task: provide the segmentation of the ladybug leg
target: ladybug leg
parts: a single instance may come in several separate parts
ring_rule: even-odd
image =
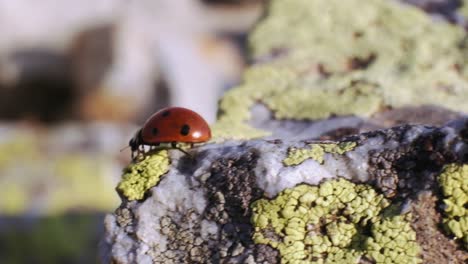
[[[184,153],[190,157],[193,158],[193,156],[181,148],[177,146],[177,142],[171,142],[171,147],[180,151]]]
[[[181,148],[177,147],[176,148],[176,149],[184,153],[190,157],[193,158],[193,156]]]

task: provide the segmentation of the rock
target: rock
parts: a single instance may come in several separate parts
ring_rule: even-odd
[[[193,159],[175,151],[170,151],[171,166],[166,171],[155,171],[161,178],[142,189],[136,183],[153,170],[152,157],[168,154],[162,151],[148,156],[137,170],[123,179],[135,183],[118,187],[124,201],[114,215],[106,216],[105,262],[130,263],[140,262],[167,263],[217,262],[236,263],[253,260],[257,263],[291,263],[302,260],[355,262],[363,258],[382,262],[391,260],[395,263],[439,263],[450,256],[458,264],[468,257],[466,246],[467,232],[465,223],[468,176],[468,158],[468,141],[463,131],[468,130],[468,119],[460,119],[448,126],[438,127],[407,125],[346,138],[338,142],[272,141],[265,140],[237,141],[206,145],[192,150]],[[132,188],[142,195],[137,196],[125,195]],[[298,156],[299,150],[316,154]],[[438,205],[445,205],[445,209],[437,210]],[[421,220],[430,217],[430,223]],[[439,228],[443,223],[445,230]]]
[[[289,1],[272,0],[266,15],[249,36],[254,63],[245,71],[243,83],[225,94],[221,101],[218,120],[213,127],[214,140],[190,150],[190,157],[175,150],[150,152],[128,166],[117,189],[123,201],[115,213],[106,217],[106,233],[100,246],[104,263],[444,263],[465,263],[468,259],[468,125],[466,102],[468,98],[467,66],[464,60],[466,32],[458,26],[435,21],[419,9],[393,1],[370,0],[365,3],[358,1],[293,0]]]

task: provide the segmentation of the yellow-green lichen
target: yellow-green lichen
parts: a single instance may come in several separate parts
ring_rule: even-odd
[[[416,241],[416,234],[408,221],[411,217],[403,215],[398,215],[396,216],[392,216],[384,217],[372,225],[371,230],[371,236],[366,241],[367,254],[378,263],[421,263],[419,256],[421,249]]]
[[[115,192],[107,188],[110,184],[114,184],[109,176],[115,163],[110,157],[79,152],[53,153],[45,153],[41,147],[48,139],[34,133],[19,131],[0,144],[0,183],[4,199],[0,199],[0,214],[13,216],[27,213],[33,211],[39,211],[43,215],[60,214],[78,208],[92,210],[102,210],[107,211],[119,204],[119,199]]]
[[[18,157],[21,157],[26,160],[35,160],[40,159],[41,155],[37,145],[39,140],[37,136],[29,133],[21,133],[19,130],[14,136],[4,142],[0,142],[0,169],[2,169],[17,161]]]
[[[443,221],[446,228],[457,238],[462,240],[466,248],[468,249],[468,165],[463,165],[451,164],[445,166],[443,171],[439,177],[439,181],[441,185],[444,197],[445,211],[446,216]]]
[[[136,163],[130,165],[124,170],[124,174],[121,181],[117,186],[117,190],[130,200],[138,200],[143,198],[146,191],[158,184],[161,178],[169,169],[169,159],[167,150],[162,150],[153,154],[144,156],[144,159]]]
[[[313,159],[323,165],[324,160],[324,156],[326,153],[339,154],[343,154],[354,149],[358,143],[354,142],[342,142],[340,143],[319,143],[309,144],[309,148],[291,148],[288,153],[288,157],[283,160],[283,163],[287,166],[291,166],[300,164],[308,159]]]
[[[332,113],[338,115],[346,115],[353,114],[361,116],[369,116],[381,108],[383,102],[380,87],[367,83],[358,81],[341,87],[334,87],[340,89],[321,89],[319,84],[316,89],[301,87],[287,91],[287,94],[281,93],[274,94],[270,97],[265,98],[263,101],[274,110],[275,118],[280,119],[319,119],[329,117]]]
[[[103,157],[93,157],[89,155],[75,154],[69,154],[58,158],[52,166],[55,173],[60,176],[54,180],[54,189],[50,190],[49,206],[48,212],[52,214],[58,214],[74,208],[91,208],[95,210],[107,210],[118,205],[119,201],[117,194],[109,188],[109,181],[103,176],[110,172],[105,170],[110,169],[109,163],[107,159]],[[105,187],[107,191],[102,191]]]
[[[253,128],[245,122],[251,118],[250,109],[256,102],[268,97],[276,92],[288,89],[287,85],[295,79],[295,74],[291,71],[287,69],[282,69],[266,66],[260,67],[252,67],[244,72],[243,82],[246,84],[230,90],[225,94],[220,102],[219,109],[220,115],[217,122],[212,128],[213,138],[231,138],[240,139],[260,137],[268,135],[269,132]]]
[[[0,199],[0,213],[6,215],[15,215],[23,213],[29,205],[30,199],[29,195],[27,191],[28,184],[32,179],[22,179],[11,173],[8,171],[13,171],[19,167],[27,167],[28,163],[32,163],[40,157],[40,153],[37,147],[37,140],[35,136],[27,133],[16,133],[15,136],[4,142],[0,142],[0,186],[2,186],[2,195],[3,199]]]
[[[468,17],[468,1],[466,0],[461,0],[462,5],[461,6],[458,10],[458,11],[466,20]]]
[[[468,105],[462,103],[468,100],[468,92],[466,56],[468,49],[466,34],[462,28],[446,23],[436,22],[419,9],[393,1],[373,0],[364,2],[357,0],[342,1],[338,0],[293,0],[289,1],[273,0],[269,7],[269,14],[250,35],[250,43],[254,57],[263,57],[278,49],[285,50],[285,54],[269,62],[270,66],[281,68],[286,67],[299,74],[295,84],[291,87],[299,89],[295,97],[288,98],[289,91],[274,100],[265,100],[272,109],[281,113],[276,115],[294,118],[294,112],[301,118],[314,118],[314,113],[324,100],[328,101],[319,112],[331,114],[349,114],[366,115],[377,110],[380,100],[384,105],[397,106],[431,104],[439,105],[458,111],[468,111]],[[363,102],[354,104],[344,95],[334,94],[332,90],[343,89],[347,86],[352,87],[355,82],[373,83],[374,89],[354,97]],[[338,112],[332,107],[333,102],[352,106]],[[317,90],[327,89],[330,97],[320,94],[314,99]],[[355,16],[356,9],[359,9],[359,16]],[[353,98],[353,90],[349,94]]]
[[[377,193],[368,185],[357,185],[343,179],[325,181],[319,186],[299,185],[293,188],[285,190],[272,200],[260,199],[252,204],[253,215],[251,220],[255,228],[253,239],[255,243],[269,245],[279,251],[281,256],[281,263],[356,263],[363,256],[374,260],[378,263],[420,263],[419,248],[415,242],[415,233],[411,228],[406,218],[398,216],[390,218],[382,211],[390,206],[390,202],[381,195]],[[388,236],[391,242],[383,236]]]
[[[242,85],[227,92],[220,102],[220,114],[218,123],[214,127],[214,137],[252,138],[269,134],[249,125],[251,107],[259,101],[271,109],[277,119],[306,119],[313,120],[327,118],[333,115],[355,115],[367,117],[386,107],[437,105],[456,111],[468,112],[468,66],[468,40],[466,32],[460,27],[442,22],[436,22],[419,9],[393,1],[381,0],[371,0],[363,2],[358,0],[273,0],[270,4],[268,13],[249,36],[252,56],[265,62],[252,65],[246,71]],[[275,57],[270,54],[280,54]]]

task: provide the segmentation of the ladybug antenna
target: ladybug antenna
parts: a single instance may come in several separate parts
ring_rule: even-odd
[[[120,148],[120,152],[121,152],[130,147],[131,146],[127,146],[121,149]]]

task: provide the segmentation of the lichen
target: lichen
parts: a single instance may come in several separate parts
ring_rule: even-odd
[[[213,136],[212,141],[217,142],[221,141],[224,139],[235,139],[239,140],[242,139],[257,138],[270,135],[270,133],[266,131],[260,130],[246,124],[240,121],[236,123],[237,122],[232,122],[226,118],[221,118],[211,127]]]
[[[460,1],[462,5],[461,6],[458,10],[458,11],[466,20],[468,17],[468,1],[466,0],[462,0]]]
[[[335,154],[339,154],[341,155],[349,151],[353,150],[356,146],[356,142],[343,142],[339,143],[319,143],[309,144],[309,148],[291,148],[288,153],[288,157],[283,160],[283,164],[287,166],[299,165],[303,162],[308,159],[312,159],[316,161],[321,164],[325,163],[324,162],[324,156],[326,153]]]
[[[108,176],[109,168],[115,165],[108,158],[100,154],[92,155],[88,153],[74,152],[53,154],[49,153],[44,154],[40,147],[45,139],[31,133],[19,131],[5,141],[0,143],[0,183],[3,195],[7,199],[0,199],[0,214],[13,216],[39,210],[42,215],[58,214],[79,208],[86,208],[92,210],[109,210],[117,205],[119,200],[114,191],[106,188],[111,181]]]
[[[300,120],[304,119],[313,120],[325,118],[329,117],[331,113],[338,115],[346,115],[353,114],[361,116],[369,116],[379,110],[383,102],[380,87],[375,85],[359,81],[353,83],[338,87],[340,89],[321,89],[319,84],[315,89],[306,88],[301,85],[296,89],[292,89],[285,94],[281,93],[276,93],[271,96],[264,99],[263,102],[273,109],[275,118],[280,119],[295,119]]]
[[[2,196],[7,198],[0,200],[0,212],[5,215],[15,215],[23,213],[29,204],[29,198],[27,194],[23,188],[16,183],[12,182],[7,182],[2,185]]]
[[[146,155],[142,160],[128,166],[124,171],[121,182],[117,185],[117,190],[125,196],[129,200],[139,200],[143,198],[146,191],[158,184],[161,178],[169,169],[169,159],[167,150],[161,150],[150,155]]]
[[[67,211],[71,208],[77,208],[90,205],[96,210],[107,210],[116,206],[119,203],[117,194],[111,190],[103,191],[104,186],[108,187],[108,182],[102,175],[106,174],[106,169],[109,165],[105,158],[93,157],[88,155],[74,154],[70,154],[59,158],[54,162],[53,167],[54,171],[60,177],[56,177],[54,184],[55,186],[54,190],[50,190],[50,200],[48,213],[55,214]],[[100,195],[89,195],[91,193]]]
[[[372,225],[371,232],[371,236],[366,241],[366,246],[367,254],[378,263],[421,263],[422,261],[419,257],[421,249],[416,240],[416,234],[409,223],[410,217],[403,215],[398,215],[396,216],[384,217]]]
[[[309,117],[303,113],[312,112],[321,101],[340,103],[341,99],[319,96],[316,101],[311,97],[302,95],[308,92],[313,94],[322,89],[343,89],[341,85],[352,87],[354,82],[361,81],[371,83],[375,86],[365,98],[366,93],[357,97],[368,105],[352,104],[354,106],[343,112],[330,111],[329,114],[343,114],[350,113],[360,115],[375,111],[380,98],[385,105],[394,106],[432,104],[441,105],[450,109],[468,111],[468,107],[462,103],[468,99],[468,90],[466,63],[467,46],[465,42],[466,34],[462,28],[443,22],[436,23],[427,15],[415,7],[400,4],[394,1],[372,0],[363,4],[357,0],[345,1],[304,0],[282,1],[271,1],[267,18],[261,21],[254,31],[250,35],[250,45],[254,57],[261,58],[279,49],[285,50],[285,55],[273,59],[268,63],[277,67],[290,67],[293,71],[302,73],[294,87],[301,90],[293,100],[283,95],[289,107],[285,107],[276,102],[266,101],[271,108],[291,118],[291,111]],[[314,105],[310,110],[302,104],[298,104],[293,101],[309,99],[309,105]],[[353,16],[355,9],[359,8],[359,17]]]
[[[235,88],[230,90],[225,94],[220,102],[219,109],[220,116],[212,128],[214,138],[230,138],[241,139],[254,138],[268,135],[269,132],[254,128],[247,123],[251,116],[250,109],[256,102],[273,94],[277,91],[288,89],[288,84],[295,79],[295,74],[287,69],[279,69],[267,66],[261,67],[252,67],[245,72],[243,78],[245,85],[241,85]]]
[[[36,160],[41,157],[40,151],[37,145],[37,138],[33,135],[26,133],[17,132],[19,133],[15,133],[15,136],[10,138],[3,142],[0,142],[0,169],[3,169],[16,161],[17,161],[17,157],[21,157],[26,160]]]
[[[465,248],[468,248],[468,172],[468,165],[449,164],[444,167],[443,171],[439,177],[439,181],[441,185],[444,197],[443,201],[445,206],[444,212],[446,217],[444,217],[443,222],[446,229],[458,239],[463,241]]]
[[[249,36],[252,57],[260,62],[247,68],[242,85],[227,92],[220,102],[219,120],[214,127],[214,136],[219,137],[250,138],[264,136],[267,132],[254,128],[249,124],[251,107],[257,103],[263,103],[269,108],[277,119],[314,120],[327,118],[334,115],[353,115],[368,117],[386,107],[396,107],[428,105],[437,105],[456,111],[468,112],[468,69],[466,61],[468,50],[466,34],[462,28],[441,21],[437,22],[417,8],[394,1],[370,0],[364,4],[358,0],[343,1],[337,0],[293,0],[289,1],[273,0],[270,4],[268,13]],[[358,8],[360,16],[354,16]]]
[[[251,221],[255,228],[253,239],[255,243],[268,245],[278,250],[281,256],[281,263],[354,263],[364,256],[379,263],[420,263],[419,248],[415,241],[415,232],[411,228],[406,218],[401,216],[388,217],[384,211],[389,209],[390,202],[381,195],[376,193],[369,185],[357,185],[343,179],[325,181],[320,186],[299,185],[293,188],[284,190],[274,199],[260,199],[252,204],[253,213]]]

